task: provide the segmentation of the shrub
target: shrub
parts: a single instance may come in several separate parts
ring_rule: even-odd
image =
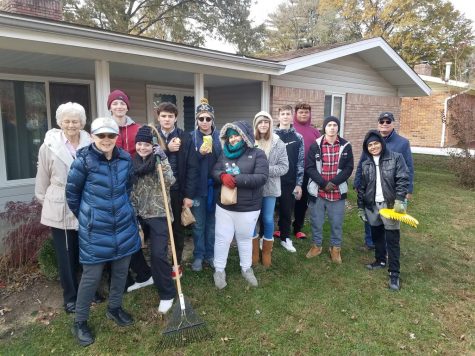
[[[475,98],[470,95],[462,94],[450,100],[449,105],[450,113],[449,115],[448,126],[454,139],[457,141],[456,145],[458,149],[449,150],[450,160],[448,165],[458,179],[461,185],[470,188],[475,188],[475,155],[471,153],[475,146]]]
[[[4,212],[0,213],[0,218],[12,227],[4,237],[4,255],[0,257],[0,275],[7,275],[11,269],[19,269],[36,265],[39,249],[50,234],[50,229],[40,223],[41,211],[42,205],[34,198],[31,202],[15,202],[11,201],[6,204]]]
[[[38,256],[38,260],[41,272],[45,277],[51,280],[55,280],[59,277],[56,255],[52,239],[48,238],[43,244],[40,249]]]

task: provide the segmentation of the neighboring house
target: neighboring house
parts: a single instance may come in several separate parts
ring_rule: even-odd
[[[468,105],[470,110],[475,114],[475,88],[468,83],[454,80],[449,80],[451,63],[447,63],[446,74],[446,80],[432,76],[432,69],[429,63],[417,64],[414,69],[431,89],[431,96],[421,97],[407,97],[402,99],[401,108],[401,114],[400,133],[410,140],[413,152],[443,154],[447,152],[446,148],[456,145],[457,143],[451,132],[448,122],[451,113],[450,108],[457,105]],[[475,120],[475,115],[473,115],[471,120]]]
[[[257,111],[268,110],[275,114],[278,106],[304,100],[312,105],[313,125],[321,126],[324,116],[332,114],[341,118],[343,136],[352,141],[358,158],[363,136],[368,129],[375,128],[377,115],[383,111],[393,111],[398,118],[401,97],[425,96],[431,92],[429,88],[383,39],[377,38],[331,47],[306,49],[287,54],[285,58],[257,59],[163,41],[111,32],[52,20],[4,12],[0,12],[0,209],[8,200],[30,200],[33,194],[38,149],[47,130],[55,126],[55,110],[59,104],[70,100],[79,102],[86,107],[89,122],[95,117],[108,115],[106,102],[110,89],[121,88],[127,92],[131,99],[130,116],[140,123],[155,122],[154,105],[163,100],[174,101],[180,109],[179,125],[187,130],[193,130],[195,100],[206,95],[215,109],[218,127],[233,120],[251,120]],[[31,3],[43,5],[52,2],[45,0],[11,0],[17,12],[21,10],[19,3],[26,3],[23,13],[42,12],[26,6]],[[42,15],[49,15],[61,6],[48,6]]]

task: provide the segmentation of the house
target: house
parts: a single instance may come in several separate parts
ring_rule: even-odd
[[[383,39],[377,38],[319,49],[307,49],[287,54],[286,58],[260,59],[247,57],[147,38],[128,35],[58,21],[59,0],[7,0],[3,8],[17,13],[0,12],[0,207],[8,200],[30,200],[33,194],[38,149],[47,130],[55,126],[55,111],[58,105],[66,101],[77,101],[86,108],[90,122],[92,118],[108,115],[106,101],[111,89],[121,88],[129,94],[131,101],[130,116],[140,123],[154,122],[154,105],[163,100],[176,102],[180,112],[178,125],[192,131],[194,124],[193,113],[196,100],[206,95],[215,109],[218,127],[229,121],[241,119],[250,120],[260,110],[269,110],[275,114],[278,106],[304,100],[312,105],[313,124],[319,128],[325,115],[333,114],[341,118],[343,135],[352,141],[358,156],[364,133],[376,125],[376,118],[381,111],[393,111],[398,118],[401,97],[425,96],[431,92],[429,88]],[[31,17],[32,12],[49,18]]]
[[[431,89],[431,96],[419,97],[408,97],[402,98],[401,109],[401,116],[400,133],[409,139],[412,146],[413,152],[439,154],[447,154],[447,148],[456,145],[457,143],[451,132],[448,124],[451,114],[451,107],[459,105],[463,105],[471,107],[472,113],[475,113],[475,87],[469,85],[469,83],[454,80],[450,80],[450,73],[451,63],[446,63],[446,70],[445,79],[432,76],[432,69],[430,64],[426,63],[420,63],[413,68]],[[471,120],[475,120],[475,115],[473,115]],[[475,136],[473,139],[475,145]]]

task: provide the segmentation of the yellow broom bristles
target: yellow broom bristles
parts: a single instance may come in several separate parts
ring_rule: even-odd
[[[419,223],[417,219],[406,213],[403,214],[395,212],[394,209],[389,209],[385,208],[379,210],[380,215],[388,219],[397,220],[402,222],[415,228],[417,228],[417,227]]]

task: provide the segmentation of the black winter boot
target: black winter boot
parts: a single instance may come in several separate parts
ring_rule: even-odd
[[[74,322],[72,329],[72,332],[79,344],[84,347],[94,343],[95,340],[90,329],[87,324],[87,321],[81,321],[79,322]]]

